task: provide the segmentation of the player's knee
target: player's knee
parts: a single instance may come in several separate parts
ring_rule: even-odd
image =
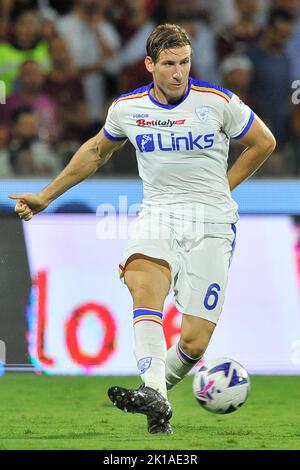
[[[180,342],[180,346],[184,353],[185,352],[189,357],[193,358],[197,358],[203,355],[207,347],[208,343],[208,341],[203,338],[200,338],[196,340],[194,339],[192,340],[188,338],[182,338],[181,336]]]
[[[151,283],[151,279],[147,274],[136,272],[138,273],[128,272],[130,273],[125,273],[125,283],[133,297],[134,297],[145,294],[152,295],[150,294],[154,292],[153,284]]]
[[[146,273],[135,273],[131,272],[126,274],[125,275],[125,282],[132,296],[135,305],[143,305],[143,304],[151,306],[154,299],[164,300],[166,294],[162,288],[151,276]]]
[[[134,285],[129,288],[131,294],[135,305],[145,305],[149,304],[149,299],[154,299],[157,294],[152,288],[152,287],[147,284],[144,284],[140,282],[136,285]]]

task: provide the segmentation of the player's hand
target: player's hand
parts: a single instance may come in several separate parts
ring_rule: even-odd
[[[45,209],[48,205],[41,197],[38,193],[36,194],[25,193],[23,194],[14,194],[7,196],[11,199],[17,200],[15,207],[15,211],[19,216],[23,220],[28,221],[36,214],[41,211]]]

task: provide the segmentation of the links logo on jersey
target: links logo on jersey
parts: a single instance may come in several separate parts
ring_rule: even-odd
[[[213,147],[215,134],[214,133],[206,134],[201,134],[194,137],[191,131],[186,135],[175,135],[173,132],[169,135],[162,135],[161,133],[153,134],[144,134],[136,136],[136,141],[138,148],[140,152],[153,152],[156,148],[162,151],[167,151],[171,152],[176,151],[191,151],[207,149]]]
[[[140,152],[153,152],[155,149],[153,134],[142,134],[144,135],[140,135],[136,136],[136,142]]]

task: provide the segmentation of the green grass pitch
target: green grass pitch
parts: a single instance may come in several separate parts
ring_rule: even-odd
[[[114,407],[106,396],[108,386],[117,385],[135,387],[139,385],[139,379],[135,377],[67,377],[9,373],[0,378],[0,449],[99,449],[103,450],[130,449],[158,450],[219,449],[300,449],[300,376],[252,376],[252,390],[247,403],[238,411],[229,415],[215,415],[207,412],[198,405],[192,395],[191,386],[192,378],[188,377],[169,394],[174,414],[172,420],[174,431],[173,436],[149,435],[146,430],[146,418],[142,415],[126,414]]]

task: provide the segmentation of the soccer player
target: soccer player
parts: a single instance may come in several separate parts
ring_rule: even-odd
[[[23,220],[29,220],[67,190],[92,174],[110,158],[115,150],[120,148],[128,138],[136,149],[139,171],[144,187],[143,207],[134,230],[127,243],[120,265],[123,278],[132,296],[136,359],[143,383],[137,390],[111,386],[108,392],[109,398],[123,411],[142,413],[147,416],[149,433],[172,433],[170,421],[172,413],[166,392],[179,382],[199,360],[206,349],[220,315],[224,299],[228,270],[235,243],[237,212],[237,206],[231,197],[231,191],[255,172],[275,149],[275,139],[264,123],[236,96],[227,89],[189,77],[192,53],[190,40],[185,31],[176,25],[164,24],[156,27],[148,39],[145,66],[153,76],[153,83],[121,96],[111,105],[104,128],[95,137],[83,144],[63,171],[45,188],[37,194],[22,194],[9,196],[17,201],[15,210]],[[162,325],[162,312],[165,299],[171,288],[174,292],[177,308],[182,314],[181,336],[179,342],[167,351]],[[240,141],[246,148],[227,173],[227,163],[229,141],[231,137]]]

